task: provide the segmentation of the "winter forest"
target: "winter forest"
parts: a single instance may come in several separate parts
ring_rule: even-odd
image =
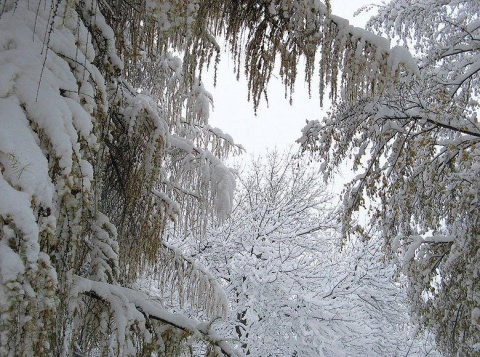
[[[333,12],[328,0],[0,0],[0,356],[260,356],[310,357],[371,356],[480,356],[480,2],[476,0],[396,0],[378,5],[365,28],[354,27]],[[232,164],[231,158],[245,151],[232,132],[228,134],[208,123],[214,99],[202,78],[216,78],[224,57],[233,63],[235,77],[246,80],[249,104],[255,110],[268,100],[272,78],[282,81],[286,99],[295,107],[295,95],[304,88],[327,111],[307,122],[289,151],[273,151]],[[339,195],[330,188],[342,170],[352,174]]]

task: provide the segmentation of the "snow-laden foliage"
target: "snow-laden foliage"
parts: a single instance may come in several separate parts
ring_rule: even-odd
[[[249,96],[256,109],[262,97],[267,98],[267,85],[274,71],[276,62],[280,64],[279,74],[285,85],[286,96],[293,94],[294,86],[297,76],[299,59],[304,58],[307,84],[318,79],[321,101],[326,87],[330,84],[330,96],[335,98],[341,86],[344,96],[352,99],[364,93],[379,93],[401,71],[416,72],[416,66],[412,66],[411,57],[399,48],[390,49],[390,43],[386,39],[350,25],[347,20],[332,15],[328,1],[324,4],[318,0],[303,0],[299,1],[283,0],[274,1],[266,0],[189,1],[138,0],[130,1],[101,2],[105,8],[104,14],[111,22],[115,32],[123,34],[119,48],[126,64],[125,70],[131,78],[140,78],[143,83],[145,76],[154,73],[165,64],[158,60],[158,54],[172,48],[184,54],[183,71],[181,75],[189,86],[195,83],[194,73],[212,62],[219,63],[220,47],[216,39],[223,37],[234,60],[237,77],[244,71],[248,84]],[[143,84],[154,94],[166,88],[158,85],[154,75]],[[175,107],[175,99],[171,103]]]
[[[2,1],[0,23],[0,228],[0,352],[1,356],[94,354],[115,355],[181,354],[187,345],[180,343],[188,338],[206,340],[211,346],[209,353],[233,355],[237,353],[214,335],[208,326],[182,316],[169,316],[160,303],[149,303],[145,294],[127,289],[146,268],[155,266],[159,274],[168,275],[169,289],[184,291],[184,284],[191,284],[187,297],[195,307],[207,310],[213,320],[225,313],[222,291],[206,272],[194,266],[181,270],[181,258],[174,259],[175,264],[162,264],[162,233],[166,220],[179,217],[180,207],[169,195],[165,183],[169,176],[182,175],[184,181],[176,182],[178,189],[192,186],[202,194],[196,214],[206,217],[210,201],[224,217],[230,208],[234,185],[233,176],[214,154],[225,155],[233,143],[230,137],[207,125],[210,97],[202,86],[173,90],[165,84],[162,100],[129,83],[129,76],[122,76],[123,62],[118,55],[116,35],[102,14],[104,3],[93,1]],[[189,108],[185,119],[195,129],[199,117],[204,121],[194,136],[179,123],[170,120],[174,115],[166,104],[170,97],[179,97],[177,108]],[[182,161],[168,170],[161,166],[178,158]],[[182,67],[182,61],[166,53],[165,57]],[[223,148],[212,154],[207,147],[214,144]],[[175,72],[165,71],[164,76],[175,82]]]
[[[75,46],[75,34],[82,38],[89,33],[85,26],[78,26],[78,15],[63,7],[37,6],[31,9],[26,3],[3,2],[0,25],[1,57],[1,114],[2,125],[0,145],[1,165],[1,225],[2,257],[1,277],[1,333],[0,350],[2,355],[46,354],[59,348],[52,334],[56,329],[59,335],[65,334],[67,321],[57,312],[63,310],[72,274],[80,269],[83,241],[94,229],[98,212],[89,208],[94,206],[96,185],[93,175],[95,169],[91,164],[98,156],[98,138],[94,133],[94,125],[102,126],[105,117],[106,103],[103,77],[92,63],[94,51],[90,43],[79,43]],[[117,256],[114,246],[109,246],[103,257],[115,262]],[[65,22],[61,25],[53,21],[55,11],[65,11]],[[58,26],[65,28],[61,33],[53,30]],[[98,240],[108,240],[107,236]],[[96,123],[91,119],[98,118]]]
[[[225,286],[232,308],[228,321],[218,326],[223,332],[230,331],[230,338],[237,341],[246,354],[254,356],[385,356],[405,355],[416,356],[435,355],[432,344],[421,332],[417,334],[409,320],[404,290],[393,279],[395,268],[381,261],[381,242],[377,239],[367,244],[349,244],[339,251],[337,213],[331,203],[331,196],[319,181],[317,171],[289,155],[270,153],[267,158],[254,160],[245,172],[240,173],[232,216],[221,225],[209,229],[205,240],[178,242],[186,252],[205,264]]]
[[[192,259],[185,257],[180,250],[164,242],[159,258],[164,265],[172,265],[169,269],[162,268],[160,272],[160,276],[156,277],[160,285],[160,296],[164,296],[173,292],[177,293],[175,299],[179,304],[181,308],[187,303],[197,311],[201,311],[213,317],[221,318],[225,318],[229,307],[226,295],[216,278],[207,270]],[[149,274],[150,279],[154,276],[156,274]],[[179,286],[179,289],[172,288],[172,286]]]
[[[370,21],[370,27],[391,37],[409,48],[414,54],[421,76],[402,76],[390,90],[378,94],[340,103],[323,122],[313,121],[306,126],[301,141],[305,148],[315,151],[325,162],[326,176],[330,177],[334,169],[346,158],[353,154],[353,168],[360,173],[346,188],[344,206],[344,234],[355,229],[351,215],[370,199],[370,216],[392,250],[400,256],[404,272],[409,278],[410,285],[409,294],[413,304],[412,309],[421,325],[428,326],[436,333],[438,344],[445,353],[464,356],[475,355],[480,352],[480,326],[478,316],[480,301],[479,198],[480,158],[479,89],[480,83],[480,2],[474,1],[401,0],[379,7],[379,14]]]

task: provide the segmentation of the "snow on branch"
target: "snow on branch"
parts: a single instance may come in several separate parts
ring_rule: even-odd
[[[210,214],[214,213],[219,220],[225,219],[231,212],[233,201],[233,194],[235,187],[235,179],[232,173],[226,165],[216,156],[212,154],[209,150],[203,149],[197,146],[191,141],[174,134],[171,134],[169,142],[171,146],[167,149],[172,161],[171,168],[172,176],[169,178],[172,184],[179,185],[185,189],[195,194],[190,197],[184,196],[183,199],[179,197],[182,202],[182,206],[193,204],[193,201],[198,208],[198,201],[204,205],[209,203],[208,207],[205,205],[205,219]],[[195,213],[195,208],[184,210],[185,217],[182,218],[188,220],[188,216]],[[205,232],[199,226],[200,230],[195,234],[201,235]],[[172,185],[167,184],[167,189],[172,190]],[[174,190],[178,198],[178,190]],[[191,200],[192,197],[196,199]]]
[[[228,301],[225,293],[215,277],[207,270],[192,259],[185,257],[180,250],[164,242],[162,248],[159,253],[159,259],[163,262],[158,268],[158,274],[160,286],[162,291],[167,291],[171,294],[177,292],[179,302],[182,307],[186,302],[198,310],[203,310],[212,318],[220,318],[225,319],[228,308]]]
[[[202,70],[212,62],[219,64],[221,50],[215,38],[224,37],[235,64],[234,69],[239,79],[242,68],[247,78],[249,97],[257,109],[262,97],[268,100],[267,86],[273,74],[276,62],[280,64],[279,74],[285,86],[285,93],[291,100],[298,73],[298,64],[301,58],[305,58],[305,79],[310,88],[317,71],[320,88],[320,100],[324,97],[326,85],[330,85],[330,95],[333,99],[341,92],[345,98],[354,98],[361,95],[380,93],[391,80],[395,81],[400,71],[417,74],[419,70],[406,51],[391,50],[387,39],[351,25],[346,20],[331,14],[328,6],[319,1],[305,0],[298,1],[282,0],[273,2],[268,0],[191,1],[185,8],[184,0],[169,1],[169,7],[157,1],[140,2],[139,6],[133,9],[120,1],[110,10],[112,14],[135,13],[135,16],[111,16],[112,27],[117,29],[117,38],[123,38],[126,45],[119,49],[125,60],[125,67],[129,71],[136,71],[139,58],[152,58],[159,48],[174,49],[184,54],[183,62],[184,74],[181,79],[194,91],[201,88],[201,83],[197,81],[196,72],[201,79]],[[202,95],[198,103],[202,113],[209,98]],[[136,29],[135,34],[125,31],[126,27]],[[179,30],[184,35],[178,36]]]
[[[152,300],[149,296],[142,292],[123,287],[102,282],[98,282],[77,276],[75,275],[71,290],[72,299],[85,295],[97,300],[100,300],[108,304],[113,311],[115,327],[117,331],[117,335],[121,342],[123,337],[128,335],[127,330],[136,323],[143,329],[143,334],[148,335],[147,328],[148,320],[154,320],[171,326],[175,328],[188,333],[188,335],[199,337],[214,345],[217,352],[224,356],[239,357],[244,355],[241,352],[235,349],[229,344],[218,336],[211,328],[211,323],[204,323],[188,318],[182,314],[176,314],[168,312],[159,302]]]
[[[130,287],[145,269],[164,264],[157,260],[162,244],[162,234],[166,220],[162,207],[176,213],[174,202],[163,197],[163,206],[152,192],[166,179],[169,163],[176,159],[172,153],[169,140],[176,132],[187,147],[208,146],[215,135],[220,143],[214,153],[199,149],[197,156],[186,158],[192,151],[183,152],[182,162],[193,164],[179,167],[180,171],[196,167],[197,172],[179,172],[183,179],[177,187],[195,186],[201,194],[208,192],[224,213],[229,210],[234,181],[228,170],[215,155],[226,151],[231,142],[227,136],[209,129],[195,131],[197,127],[207,128],[208,112],[211,98],[201,85],[189,91],[183,87],[178,90],[176,76],[182,76],[182,64],[176,57],[166,56],[171,67],[164,81],[171,80],[173,84],[152,95],[136,81],[119,57],[125,36],[118,36],[108,10],[111,1],[80,0],[66,1],[43,0],[33,1],[3,0],[0,6],[0,272],[0,355],[68,355],[72,352],[91,353],[107,351],[111,354],[130,355],[142,354],[149,343],[157,343],[145,332],[146,321],[134,304],[145,306],[141,299],[130,303],[124,291],[116,291],[113,284],[119,281]],[[200,305],[200,292],[205,292],[209,311],[216,317],[223,314],[226,308],[221,291],[201,269],[184,262],[182,273],[194,284],[188,292]],[[108,300],[112,308],[112,315],[87,299],[75,302],[70,295],[72,284],[78,288],[79,281],[86,282],[86,277],[94,279],[88,291]],[[189,104],[193,117],[189,128],[180,133],[183,123],[171,120]],[[204,202],[196,205],[192,222],[205,216],[211,206]],[[117,338],[111,336],[111,316],[116,320]],[[72,273],[84,277],[72,281]],[[129,13],[113,12],[114,16],[122,16]],[[182,266],[181,257],[172,259]],[[209,332],[207,338],[215,340],[215,336]],[[163,252],[168,260],[173,256]]]
[[[448,244],[453,242],[455,238],[452,236],[439,235],[423,236],[417,235],[413,235],[408,237],[408,243],[403,243],[404,247],[401,247],[405,250],[402,257],[402,264],[406,269],[411,262],[419,252],[419,248],[424,244]],[[392,251],[397,251],[402,245],[402,241],[406,240],[407,236],[406,238],[400,235],[394,239],[392,246]]]

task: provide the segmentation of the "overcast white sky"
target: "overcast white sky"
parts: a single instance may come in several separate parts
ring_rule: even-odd
[[[318,90],[312,89],[312,98],[309,99],[306,85],[303,80],[303,75],[299,74],[295,91],[293,105],[290,106],[284,96],[284,88],[280,81],[274,79],[269,86],[269,108],[263,101],[255,118],[252,103],[247,102],[247,88],[245,79],[241,78],[240,82],[236,81],[231,60],[225,54],[220,61],[217,86],[213,88],[213,79],[206,72],[203,79],[207,89],[213,94],[215,106],[210,119],[211,126],[219,128],[233,137],[236,143],[242,144],[250,154],[257,154],[263,152],[268,148],[275,148],[283,149],[292,145],[301,134],[301,128],[305,125],[305,120],[322,119],[328,107],[328,102],[322,110],[319,105]],[[363,15],[353,18],[354,12],[362,6],[373,3],[379,3],[379,0],[331,0],[333,14],[349,19],[352,25],[363,27],[370,15]]]

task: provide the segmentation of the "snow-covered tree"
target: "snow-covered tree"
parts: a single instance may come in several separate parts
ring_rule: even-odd
[[[218,227],[212,227],[205,241],[199,241],[196,253],[225,284],[233,307],[229,321],[233,324],[236,336],[242,343],[246,353],[256,356],[281,355],[314,355],[319,348],[315,336],[327,337],[323,334],[315,334],[310,325],[307,311],[315,306],[304,298],[308,293],[315,290],[315,281],[318,275],[318,252],[332,244],[336,223],[326,190],[316,181],[316,174],[289,155],[284,156],[274,152],[265,160],[260,159],[252,163],[248,173],[239,176],[237,182],[238,190],[233,212],[228,221]],[[316,235],[320,231],[324,232],[321,236]]]
[[[176,355],[184,351],[186,338],[203,339],[210,344],[209,352],[230,355],[237,353],[210,331],[209,326],[183,316],[169,313],[162,303],[131,287],[143,270],[155,264],[161,274],[176,274],[180,282],[171,288],[182,288],[183,283],[197,287],[190,295],[214,319],[225,314],[223,292],[202,273],[157,263],[160,256],[166,261],[179,260],[174,253],[163,248],[162,235],[165,220],[178,215],[179,209],[164,187],[169,177],[180,171],[184,178],[179,187],[193,177],[189,184],[201,191],[204,204],[197,213],[199,217],[209,217],[203,210],[207,204],[227,211],[233,188],[233,177],[216,155],[225,155],[231,142],[218,131],[203,124],[208,117],[209,95],[200,84],[188,88],[180,86],[182,61],[166,53],[158,58],[165,70],[156,72],[158,86],[164,86],[164,96],[149,94],[139,82],[130,81],[129,73],[122,75],[129,57],[119,58],[117,37],[104,14],[108,3],[92,1],[1,1],[0,6],[0,171],[0,355],[6,356],[59,355],[63,356],[96,354],[111,355]],[[183,110],[187,110],[188,125],[171,121]],[[176,158],[182,162],[165,173],[162,163]],[[200,144],[202,139],[221,148],[213,154]],[[161,102],[178,98],[174,111]]]
[[[238,340],[247,356],[385,356],[406,355],[417,356],[434,355],[432,344],[421,333],[416,334],[409,321],[405,293],[401,286],[394,282],[395,267],[382,261],[381,243],[377,238],[366,245],[348,243],[341,252],[338,232],[337,213],[332,204],[332,197],[320,182],[317,169],[308,166],[305,159],[296,159],[290,155],[273,152],[262,159],[254,159],[245,172],[239,174],[233,212],[230,218],[217,227],[210,227],[206,239],[178,241],[184,251],[207,266],[225,287],[232,309],[226,323],[218,325],[224,331],[230,331],[230,339]]]
[[[435,332],[439,346],[447,355],[472,356],[480,353],[480,237],[479,172],[480,148],[479,100],[480,70],[480,3],[476,1],[403,0],[380,6],[378,15],[369,22],[370,28],[399,42],[413,52],[419,69],[416,76],[402,76],[381,92],[352,101],[346,98],[334,107],[330,115],[323,122],[313,121],[306,126],[301,141],[305,148],[315,151],[325,162],[326,176],[331,178],[334,168],[353,154],[353,167],[360,174],[346,187],[344,205],[344,233],[355,231],[365,234],[366,230],[355,225],[351,215],[361,207],[370,207],[371,224],[376,227],[392,250],[400,255],[404,272],[409,278],[412,309],[420,325],[427,326]]]

